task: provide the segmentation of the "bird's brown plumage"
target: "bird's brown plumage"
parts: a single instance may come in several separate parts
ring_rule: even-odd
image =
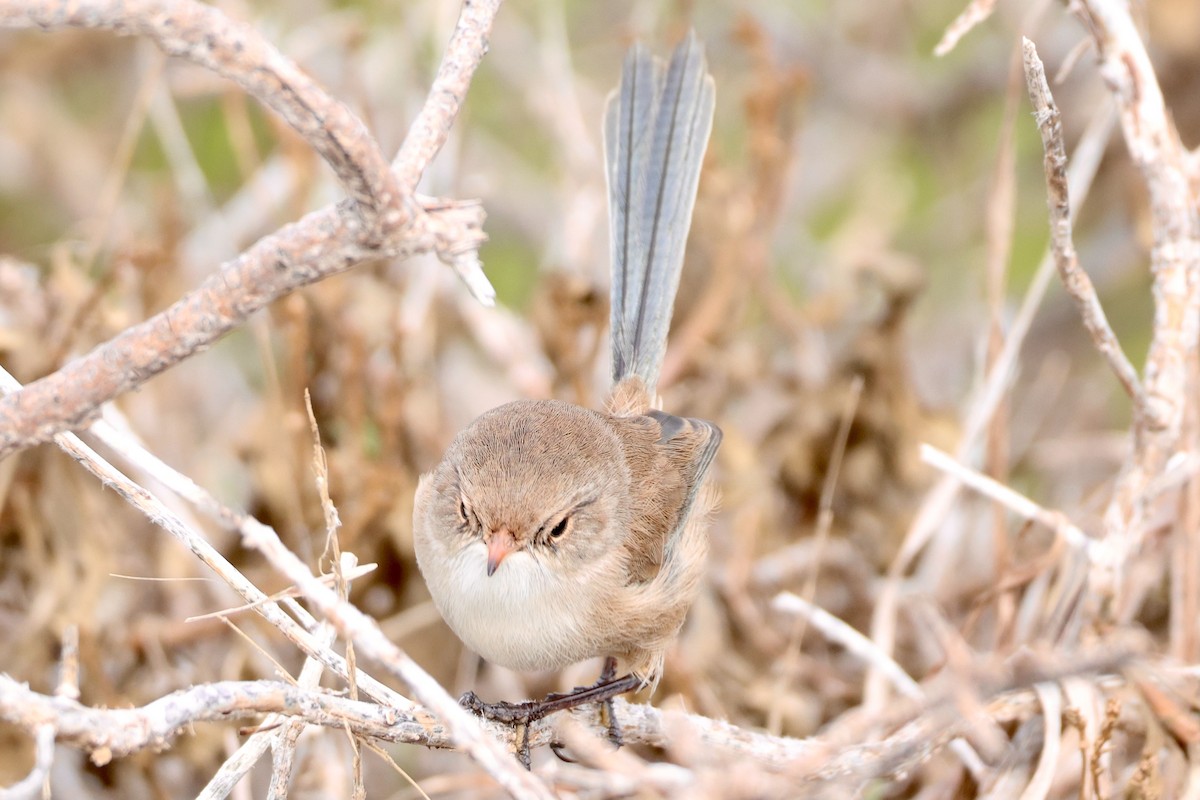
[[[704,526],[709,500],[701,485],[722,436],[712,423],[674,416],[655,409],[655,393],[704,150],[711,125],[714,91],[700,44],[689,34],[665,66],[636,45],[627,57],[619,91],[610,102],[605,124],[613,257],[612,327],[614,386],[603,413],[555,400],[516,401],[484,413],[456,437],[439,465],[421,480],[414,508],[414,537],[418,562],[438,609],[460,638],[490,661],[523,671],[553,669],[592,657],[618,657],[646,683],[657,681],[667,646],[679,630],[697,593],[707,548]]]

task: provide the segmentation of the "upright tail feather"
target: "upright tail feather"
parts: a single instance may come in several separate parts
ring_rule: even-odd
[[[668,65],[652,57],[639,43],[626,54],[620,88],[610,97],[605,118],[605,142],[611,230],[612,286],[611,318],[613,382],[632,375],[641,377],[652,397],[659,377],[695,199],[701,165],[711,129],[715,94],[714,81],[707,71],[703,47],[691,32],[675,49]]]

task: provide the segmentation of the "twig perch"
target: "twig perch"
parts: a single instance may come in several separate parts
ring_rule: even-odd
[[[211,683],[176,691],[138,708],[109,709],[88,707],[69,697],[43,695],[8,676],[0,674],[0,719],[34,733],[41,725],[53,725],[60,741],[90,752],[94,761],[124,756],[146,749],[163,749],[195,723],[246,719],[275,714],[334,729],[348,728],[356,734],[380,740],[443,748],[455,747],[455,739],[446,726],[433,722],[423,710],[401,710],[371,702],[353,700],[321,689],[308,689],[277,681],[228,681]],[[815,750],[815,745],[801,740],[770,736],[694,715],[671,712],[618,699],[615,708],[628,742],[665,746],[670,742],[672,725],[727,758],[749,758],[777,769]],[[557,738],[554,717],[539,721],[531,732],[531,742],[542,745]],[[596,720],[594,711],[585,708],[572,711],[576,722],[600,737],[607,729]],[[513,744],[517,733],[509,726],[482,720],[490,735]]]

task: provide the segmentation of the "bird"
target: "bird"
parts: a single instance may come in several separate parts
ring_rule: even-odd
[[[612,388],[600,410],[553,399],[521,399],[484,412],[455,437],[436,466],[418,481],[413,520],[415,554],[434,604],[457,637],[487,661],[518,671],[551,671],[599,656],[606,661],[599,684],[521,704],[484,704],[470,692],[462,702],[491,718],[526,722],[576,702],[609,701],[614,694],[657,685],[665,656],[699,591],[707,557],[707,520],[715,493],[704,482],[721,441],[722,431],[712,422],[662,412],[657,390],[703,159],[712,126],[716,92],[700,40],[690,31],[665,63],[638,42],[625,55],[619,87],[609,96],[603,120],[610,227]]]

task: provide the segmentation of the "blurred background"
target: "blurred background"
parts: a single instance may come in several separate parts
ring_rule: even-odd
[[[864,665],[768,607],[776,591],[813,585],[815,603],[866,632],[884,575],[933,476],[916,454],[921,441],[953,451],[982,372],[1040,263],[1047,240],[1041,145],[1013,56],[1022,34],[1034,39],[1053,77],[1084,36],[1059,4],[1006,2],[944,58],[932,52],[963,2],[530,2],[503,8],[453,136],[424,178],[424,194],[481,199],[488,215],[482,258],[500,302],[483,309],[435,258],[367,264],[282,300],[220,343],[116,402],[153,451],[232,505],[257,515],[315,567],[325,546],[303,391],[309,389],[328,456],[342,546],[380,569],[355,585],[354,600],[450,690],[512,700],[594,680],[594,663],[561,675],[523,676],[488,666],[463,649],[434,611],[412,555],[411,517],[414,486],[456,432],[480,412],[513,398],[550,396],[597,404],[607,388],[607,229],[599,119],[627,46],[638,37],[665,54],[690,24],[706,43],[718,101],[661,390],[667,410],[714,420],[726,431],[714,474],[724,496],[713,523],[711,574],[653,701],[806,737],[862,702]],[[330,171],[293,133],[229,82],[161,54],[147,42],[99,32],[0,32],[0,362],[22,382],[37,378],[172,302],[258,238],[342,195]],[[83,703],[134,706],[195,683],[276,676],[274,661],[295,671],[300,655],[251,613],[234,619],[260,651],[220,621],[183,621],[239,602],[178,545],[48,445],[0,461],[0,670],[49,692],[64,626],[80,628]],[[988,463],[999,479],[1091,529],[1125,451],[1129,407],[1056,282],[1039,308],[1000,420],[990,428]],[[371,2],[216,3],[254,26],[364,119],[390,158],[422,101],[460,7],[446,0]],[[1004,655],[1038,631],[1018,627],[1010,611],[1053,541],[966,495],[905,579],[905,594],[937,609],[978,653]],[[1127,353],[1140,366],[1151,330],[1145,193],[1116,135],[1079,217],[1076,244]],[[61,747],[55,766],[56,797],[193,796],[241,739],[234,725],[202,725],[162,753],[144,753],[100,767]],[[1140,8],[1158,73],[1186,146],[1200,142],[1200,4],[1165,0]],[[432,793],[479,797],[491,792],[464,757],[396,746],[389,752]],[[1070,148],[1106,107],[1107,94],[1088,51],[1054,87]],[[308,737],[296,797],[345,794],[350,760],[344,736],[328,732]],[[897,627],[897,659],[918,680],[938,669],[945,655],[904,613]],[[223,552],[267,592],[286,585],[233,535],[196,520]],[[812,537],[841,418],[853,417],[832,500],[828,542]],[[0,725],[0,780],[10,784],[31,767],[29,739]],[[404,780],[368,756],[370,797],[409,797]],[[886,796],[909,796],[955,763],[943,757],[886,789]],[[1152,632],[1163,624],[1165,597],[1149,592],[1140,619]]]

